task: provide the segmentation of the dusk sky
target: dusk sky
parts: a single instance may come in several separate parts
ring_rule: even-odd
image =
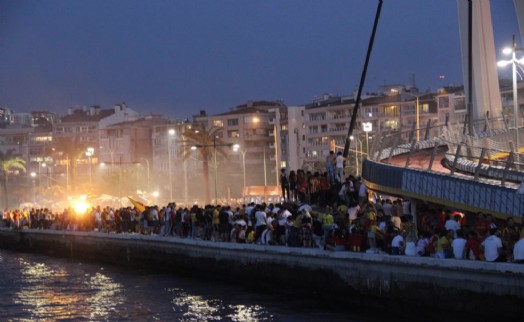
[[[289,106],[304,104],[324,93],[346,95],[358,87],[378,0],[204,0],[170,1],[154,0],[0,0],[0,105],[21,113],[36,110],[48,110],[64,115],[68,107],[98,105],[109,109],[113,104],[122,102],[142,114],[159,113],[172,118],[187,118],[203,109],[212,114],[220,113],[249,100],[281,100]],[[385,0],[364,91],[374,92],[383,84],[409,84],[411,74],[415,75],[416,85],[422,90],[463,83],[461,70],[457,5],[457,0]],[[497,52],[511,44],[511,36],[519,32],[512,0],[492,0],[492,12]]]

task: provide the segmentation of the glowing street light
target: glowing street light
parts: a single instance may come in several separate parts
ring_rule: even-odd
[[[362,124],[363,128],[364,133],[365,131],[366,137],[366,143],[367,155],[369,155],[369,132],[373,131],[372,130],[372,125],[374,125],[370,122],[366,122]]]
[[[516,51],[524,51],[524,48],[517,48],[515,39],[515,35],[513,35],[513,43],[512,47],[508,47],[503,49],[503,53],[507,55],[512,54],[511,60],[497,62],[498,67],[505,67],[510,64],[512,64],[512,68],[513,94],[514,122],[515,132],[515,142],[516,152],[518,153],[520,148],[519,139],[519,125],[518,118],[519,120],[518,109],[518,100],[517,77],[517,65],[524,65],[524,57],[520,60],[516,60]]]
[[[36,200],[35,183],[35,179],[37,174],[35,172],[31,172],[30,175],[32,179],[32,183],[33,197],[33,204],[36,204]]]
[[[86,153],[85,151],[85,155],[88,157],[89,167],[89,182],[91,186],[92,184],[92,170],[91,166],[92,164],[92,160],[91,158],[94,154],[94,148],[90,147],[88,147]]]
[[[173,189],[172,170],[172,138],[173,138],[175,134],[175,130],[173,129],[169,129],[168,132],[168,162],[169,180],[170,202],[174,201],[173,200]]]
[[[362,154],[362,143],[360,139],[358,137],[350,136],[350,140],[352,141],[356,139],[355,146],[355,158],[356,168],[356,172],[357,178],[359,175],[359,168],[358,155],[359,153],[358,148],[358,144],[360,144],[360,150]]]

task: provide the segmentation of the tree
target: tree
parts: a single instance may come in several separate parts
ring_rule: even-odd
[[[202,162],[202,172],[205,185],[205,198],[207,203],[210,203],[209,174],[209,162],[214,156],[214,152],[215,152],[222,157],[228,159],[228,155],[224,147],[226,144],[223,140],[217,137],[217,133],[224,129],[217,127],[207,128],[201,124],[194,126],[185,128],[182,132],[183,141],[188,145],[197,147],[196,152],[198,152]],[[192,150],[190,149],[183,149],[183,160],[186,161],[191,156]]]
[[[21,158],[21,157],[14,155],[14,148],[5,152],[0,151],[0,173],[3,179],[4,197],[4,204],[7,209],[9,207],[8,188],[8,183],[9,175],[16,172],[20,170],[24,172],[26,171],[25,165],[26,161]]]
[[[61,137],[57,138],[54,142],[54,146],[55,150],[62,153],[62,156],[66,156],[67,168],[67,175],[73,187],[73,191],[75,190],[74,188],[75,184],[76,164],[77,159],[81,157],[85,153],[87,146],[86,144],[80,141],[78,136],[71,137]],[[71,174],[69,178],[69,173]]]

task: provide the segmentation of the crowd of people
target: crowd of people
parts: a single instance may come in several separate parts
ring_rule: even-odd
[[[142,234],[226,242],[258,244],[293,247],[313,247],[334,251],[346,251],[390,254],[396,256],[428,256],[445,259],[449,258],[524,263],[524,230],[511,217],[503,221],[481,213],[465,215],[445,209],[429,208],[420,210],[415,217],[410,212],[409,203],[400,199],[388,198],[382,199],[369,191],[358,177],[350,176],[344,179],[337,173],[335,163],[332,172],[310,174],[301,170],[281,174],[282,195],[281,202],[273,204],[258,204],[252,203],[235,206],[217,205],[179,207],[173,202],[163,206],[113,208],[96,206],[80,215],[70,208],[55,213],[49,209],[30,209],[4,210],[1,214],[4,226],[14,229],[49,229],[132,234]]]

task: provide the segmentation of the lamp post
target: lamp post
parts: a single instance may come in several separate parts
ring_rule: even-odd
[[[94,148],[90,147],[88,147],[86,153],[84,154],[88,157],[89,167],[89,184],[92,185],[92,169],[91,167],[92,163],[91,158],[94,154]]]
[[[357,138],[359,137],[350,136],[350,140],[352,141],[355,140],[355,156],[356,168],[356,172],[357,178],[359,175],[359,170],[358,153],[359,155],[358,148],[358,144],[360,144],[361,152],[362,150],[362,143],[360,139]]]
[[[45,162],[43,162],[42,165],[43,168],[45,168],[45,174],[46,178],[45,187],[48,188],[49,188],[50,184],[49,180],[50,180],[49,172],[49,168]]]
[[[242,155],[242,161],[243,177],[242,196],[243,201],[245,198],[246,178],[246,174],[245,157],[246,151],[242,150],[239,150],[240,146],[239,145],[235,145],[233,146],[235,151],[239,151]]]
[[[170,198],[169,202],[173,202],[173,192],[172,171],[172,142],[172,138],[173,138],[175,134],[175,130],[173,129],[169,129],[168,132],[168,169],[169,175],[168,173],[169,181],[169,186]]]
[[[363,128],[364,133],[365,131],[366,137],[366,150],[367,148],[366,154],[369,155],[369,132],[373,131],[372,130],[372,124],[371,122],[367,122],[362,124]]]
[[[217,137],[216,134],[213,138],[213,144],[209,144],[205,145],[197,144],[191,146],[191,150],[195,150],[199,148],[213,147],[213,151],[214,175],[214,183],[215,205],[219,204],[218,203],[217,184],[217,174],[218,176],[217,167],[217,150],[216,152],[217,147],[233,147],[236,151],[239,147],[238,144],[229,143],[217,144],[217,142],[216,141]]]
[[[263,157],[264,175],[264,202],[267,202],[267,176],[266,159],[266,147],[264,144]]]
[[[32,179],[32,184],[33,200],[33,205],[37,204],[36,203],[36,199],[35,184],[35,180],[36,174],[35,172],[31,172],[30,175]]]
[[[524,64],[524,57],[520,61],[516,59],[516,51],[524,51],[524,48],[517,48],[516,44],[515,35],[513,35],[512,47],[504,48],[503,53],[507,55],[512,53],[512,59],[507,61],[500,61],[496,64],[500,67],[504,67],[512,63],[513,102],[514,116],[515,138],[515,148],[517,153],[519,153],[520,146],[519,143],[519,126],[518,117],[519,119],[518,110],[518,100],[517,77],[517,64]]]

